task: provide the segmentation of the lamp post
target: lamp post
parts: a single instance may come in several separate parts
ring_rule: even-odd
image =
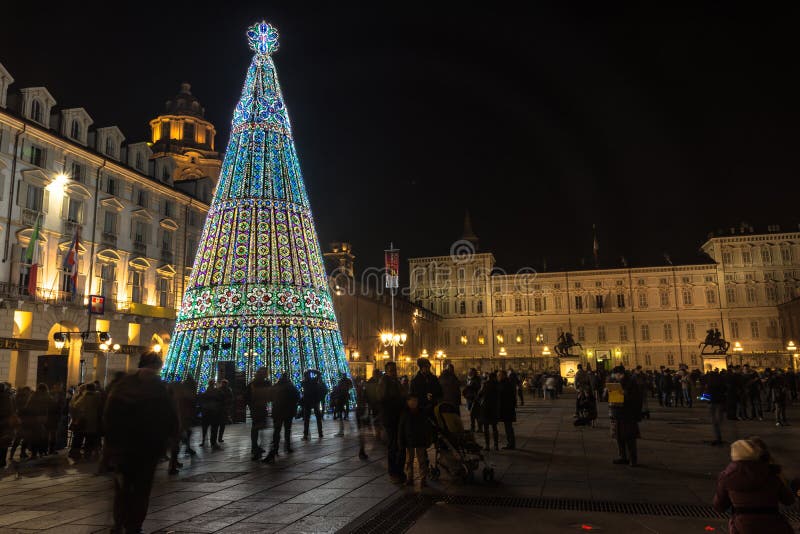
[[[797,371],[797,359],[796,361],[797,353],[797,346],[793,340],[789,340],[787,344],[786,349],[790,355],[791,363],[792,367],[795,372]]]
[[[392,331],[387,331],[380,334],[381,342],[385,348],[391,346],[392,350],[392,360],[396,362],[397,361],[396,348],[404,346],[407,340],[407,334],[403,332],[399,333]]]
[[[112,339],[108,331],[88,330],[79,332],[61,331],[53,333],[53,340],[55,348],[60,351],[65,347],[69,345],[69,342],[72,337],[80,337],[84,342],[91,337],[94,336],[97,341],[102,344],[109,345]],[[84,382],[84,375],[83,366],[84,360],[81,353],[79,376],[79,381]]]
[[[120,344],[116,343],[110,345],[111,338],[109,337],[107,342],[104,342],[99,345],[99,350],[103,352],[105,357],[104,374],[103,388],[105,389],[107,384],[107,374],[109,357],[109,353],[115,353],[119,352],[121,348]]]
[[[739,357],[740,361],[739,364],[741,367],[742,361],[742,354],[744,349],[739,341],[735,341],[734,344],[733,348],[733,352],[737,353]]]

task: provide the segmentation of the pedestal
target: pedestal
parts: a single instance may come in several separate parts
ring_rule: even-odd
[[[574,386],[575,379],[575,375],[578,366],[581,362],[580,356],[573,356],[572,355],[565,357],[560,357],[559,359],[560,373],[562,377],[566,378],[568,386]]]
[[[710,354],[708,355],[701,355],[703,363],[703,372],[713,371],[715,369],[723,370],[728,368],[727,355],[720,355]]]

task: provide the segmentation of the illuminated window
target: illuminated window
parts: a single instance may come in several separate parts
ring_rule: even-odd
[[[477,338],[478,344],[483,345],[485,344],[485,337],[482,329],[479,329],[478,332]]]
[[[504,332],[502,329],[498,329],[500,330],[497,330],[496,335],[497,342],[500,344],[504,344]]]
[[[515,340],[517,344],[522,344],[524,340],[523,334],[523,330],[519,327],[516,331]]]

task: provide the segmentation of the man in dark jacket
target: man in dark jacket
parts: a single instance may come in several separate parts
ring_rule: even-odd
[[[272,462],[277,454],[280,443],[281,430],[284,429],[285,448],[285,452],[289,453],[293,452],[290,444],[292,420],[296,414],[298,402],[300,397],[295,385],[290,381],[288,373],[283,373],[280,377],[276,384],[269,389],[268,397],[272,404],[273,434],[272,446],[270,451],[263,461],[266,463]]]
[[[705,391],[709,398],[710,412],[714,439],[711,443],[712,446],[722,446],[721,425],[725,415],[727,404],[727,387],[725,377],[716,370],[709,373],[705,376]]]
[[[431,371],[431,364],[428,358],[420,357],[417,362],[419,371],[410,382],[409,392],[417,395],[419,402],[419,407],[422,412],[426,414],[432,413],[433,406],[442,399],[442,387],[437,378]]]
[[[221,380],[218,388],[221,401],[221,412],[219,422],[219,428],[217,442],[220,443],[224,442],[224,432],[227,424],[232,421],[235,397],[227,379]]]
[[[439,380],[442,392],[442,401],[454,406],[460,415],[461,394],[460,383],[454,371],[454,367],[452,364],[448,364],[440,375]]]
[[[261,430],[265,429],[267,425],[267,414],[268,392],[271,383],[267,378],[268,372],[266,368],[262,367],[257,370],[254,378],[247,387],[245,392],[244,399],[249,408],[251,419],[251,452],[252,460],[257,461],[265,450],[259,444],[259,438]]]
[[[490,450],[489,430],[492,429],[494,449],[499,451],[499,438],[497,425],[500,415],[500,411],[499,388],[496,374],[493,372],[488,374],[487,378],[478,393],[476,403],[473,408],[477,413],[477,418],[484,436],[485,444],[485,450]]]
[[[105,407],[104,426],[106,433],[105,453],[108,461],[115,469],[114,520],[115,532],[140,532],[147,512],[155,468],[159,460],[164,455],[169,441],[178,437],[178,420],[174,403],[159,376],[162,363],[158,354],[152,352],[141,355],[138,373],[124,377],[116,386],[109,397]]]
[[[386,433],[388,448],[388,473],[393,482],[402,483],[405,477],[403,471],[406,452],[398,447],[398,427],[401,414],[405,406],[406,392],[398,380],[396,362],[387,362],[385,369],[385,374],[381,377],[378,387],[378,400],[380,404],[381,417]]]
[[[635,381],[623,366],[617,366],[612,372],[616,380],[621,384],[624,400],[622,405],[617,404],[610,406],[612,433],[618,444],[619,457],[612,462],[616,464],[629,464],[633,467],[638,466],[638,459],[637,440],[639,436],[639,429],[638,424],[641,419],[642,407],[642,393]]]
[[[327,389],[318,372],[314,370],[307,370],[304,374],[304,378],[301,383],[302,391],[302,398],[301,403],[303,411],[304,434],[302,440],[309,440],[309,433],[310,417],[313,410],[314,414],[319,438],[323,438],[322,423],[322,415],[320,406],[323,398],[327,393]]]
[[[0,468],[6,467],[6,457],[8,449],[13,439],[14,431],[13,419],[16,418],[16,406],[8,384],[4,383],[0,383]]]
[[[470,431],[475,432],[476,428],[477,414],[473,407],[477,397],[477,395],[481,387],[481,382],[477,371],[475,368],[471,368],[468,373],[467,383],[463,391],[463,395],[466,400],[467,410],[470,415]]]
[[[502,449],[515,450],[515,436],[513,424],[516,420],[516,385],[512,383],[506,372],[502,370],[498,372],[499,408],[499,419],[504,425],[507,443]]]
[[[221,449],[217,441],[219,433],[219,426],[223,411],[223,401],[221,392],[216,386],[216,381],[210,379],[207,389],[198,396],[202,415],[202,436],[201,447],[204,447],[206,443],[206,436],[210,436],[210,443],[212,450],[216,451]],[[208,433],[210,427],[210,435]]]

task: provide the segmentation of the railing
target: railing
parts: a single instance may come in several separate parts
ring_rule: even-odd
[[[35,293],[31,294],[26,286],[22,286],[14,284],[0,283],[0,298],[14,300],[25,300],[63,306],[69,306],[74,305],[79,307],[83,307],[83,302],[79,295],[73,295],[73,293],[40,286],[36,287]]]
[[[36,210],[32,210],[27,208],[22,208],[21,220],[23,225],[27,225],[31,226],[35,225],[37,218],[40,216],[41,212]]]
[[[102,235],[102,239],[101,237],[103,243],[111,246],[116,247],[117,243],[117,235],[112,233],[103,232]]]
[[[82,230],[82,224],[76,221],[68,220],[63,220],[63,235],[68,236],[73,236],[76,229]]]

